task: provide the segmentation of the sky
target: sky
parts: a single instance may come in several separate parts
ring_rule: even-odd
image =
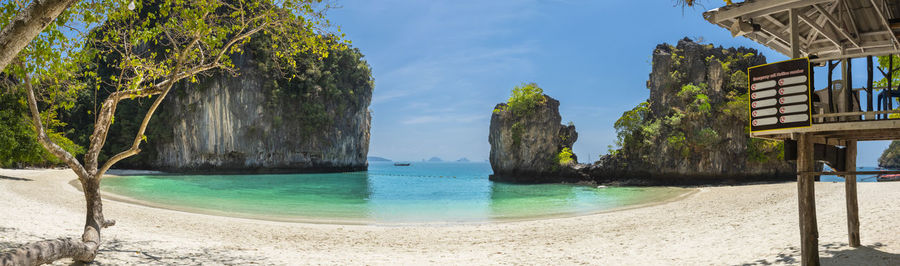
[[[746,38],[733,38],[728,31],[703,20],[701,12],[723,5],[721,1],[711,0],[702,2],[705,7],[685,8],[675,7],[672,0],[640,1],[584,0],[428,0],[336,0],[337,8],[329,11],[328,16],[364,55],[373,72],[375,88],[370,108],[373,113],[369,156],[379,156],[395,160],[416,161],[436,156],[445,160],[454,160],[464,157],[474,161],[486,160],[489,154],[488,131],[493,107],[507,100],[512,88],[523,83],[535,82],[550,96],[560,101],[561,123],[574,122],[579,136],[573,148],[581,163],[594,161],[615,143],[614,123],[623,113],[649,97],[646,81],[651,70],[650,62],[653,49],[660,43],[674,44],[686,37],[724,47],[746,46],[759,50],[771,63],[789,58]],[[889,141],[859,143],[858,165],[873,166]],[[859,60],[854,63],[854,84],[865,84],[865,61]],[[818,87],[824,87],[824,67],[816,75]],[[841,76],[835,71],[835,79]]]

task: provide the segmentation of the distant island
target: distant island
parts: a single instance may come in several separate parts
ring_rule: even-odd
[[[367,159],[370,162],[389,162],[393,160],[381,157],[373,156],[368,156]]]
[[[462,158],[461,158],[455,161],[458,162],[469,162],[471,161],[464,157]]]
[[[443,160],[438,157],[433,157],[427,160],[429,162],[443,162]]]

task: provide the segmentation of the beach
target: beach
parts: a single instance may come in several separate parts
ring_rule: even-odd
[[[671,202],[583,216],[497,223],[449,225],[343,225],[279,222],[190,213],[104,199],[105,218],[117,220],[117,224],[102,231],[103,244],[96,260],[100,265],[143,264],[268,264],[281,265],[311,264],[542,264],[663,265],[759,265],[799,263],[799,242],[796,183],[784,183],[731,186],[699,187],[696,192]],[[900,183],[858,183],[861,248],[847,247],[847,227],[843,183],[816,183],[816,198],[821,262],[825,265],[899,265],[900,259]],[[0,170],[0,251],[33,241],[63,237],[80,237],[84,220],[84,197],[78,190],[68,183],[76,177],[70,170]],[[56,263],[67,266],[71,261],[63,260]]]

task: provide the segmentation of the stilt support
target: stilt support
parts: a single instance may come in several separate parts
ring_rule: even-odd
[[[860,245],[859,225],[856,175],[845,175],[845,187],[847,211],[847,215],[849,239],[849,247],[859,247]],[[857,141],[853,140],[847,141],[846,152],[846,169],[856,170]]]
[[[815,162],[813,158],[814,148],[812,136],[807,133],[801,133],[798,137],[797,145],[798,151],[797,165],[798,175],[798,183],[799,222],[801,235],[801,265],[819,265],[818,242],[818,237],[815,204],[815,187],[814,176],[805,173],[813,172]]]

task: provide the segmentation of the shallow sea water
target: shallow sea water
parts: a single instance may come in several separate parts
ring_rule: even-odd
[[[634,205],[664,201],[686,193],[689,189],[654,187],[600,187],[560,184],[521,185],[491,182],[487,178],[492,172],[489,164],[484,162],[464,163],[439,163],[413,162],[411,166],[395,166],[389,162],[372,162],[368,171],[343,173],[315,174],[230,175],[159,175],[127,176],[103,179],[101,190],[126,197],[144,204],[172,209],[251,218],[292,221],[370,223],[438,223],[483,222],[589,214]]]

